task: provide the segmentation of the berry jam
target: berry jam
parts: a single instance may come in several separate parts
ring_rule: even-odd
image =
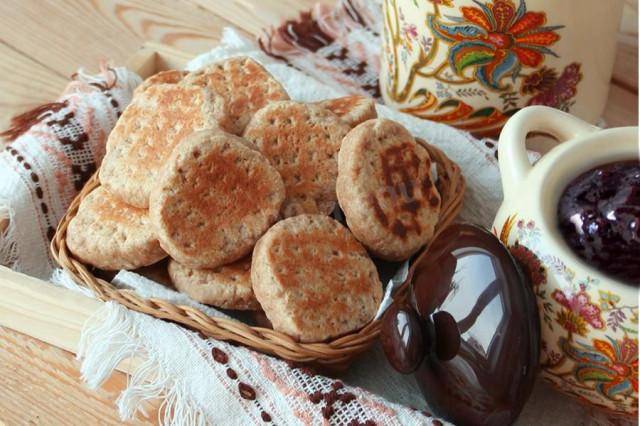
[[[575,253],[589,264],[607,274],[621,281],[640,286],[640,161],[623,161],[604,165],[584,173],[570,183],[561,197],[558,208],[559,229],[565,240]]]

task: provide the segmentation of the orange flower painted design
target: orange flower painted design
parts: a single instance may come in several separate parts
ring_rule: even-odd
[[[595,384],[595,389],[603,395],[611,399],[621,396],[630,396],[633,392],[638,393],[638,340],[625,336],[621,341],[607,337],[607,341],[593,338],[593,345],[575,344],[567,338],[560,338],[560,344],[566,356],[578,362],[573,372],[577,380],[582,383],[591,382]]]
[[[479,7],[461,7],[462,17],[451,24],[446,24],[433,14],[428,15],[427,22],[436,37],[450,44],[448,55],[449,65],[460,76],[466,68],[473,66],[475,78],[490,89],[498,91],[510,90],[511,86],[502,83],[503,78],[510,74],[514,80],[522,68],[539,68],[547,54],[558,56],[548,48],[561,38],[555,31],[564,26],[554,26],[546,27],[546,13],[527,11],[524,0],[516,7],[512,0],[494,0],[488,4],[473,0]]]

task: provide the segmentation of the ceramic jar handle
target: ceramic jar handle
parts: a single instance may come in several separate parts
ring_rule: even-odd
[[[549,134],[555,137],[560,143],[574,138],[582,134],[595,131],[600,129],[569,114],[553,108],[541,106],[531,106],[522,109],[511,117],[504,127],[501,133],[498,146],[499,153],[499,166],[501,174],[504,198],[509,199],[511,195],[518,191],[522,190],[521,184],[526,178],[532,166],[528,159],[525,145],[527,135],[531,132],[540,132]]]

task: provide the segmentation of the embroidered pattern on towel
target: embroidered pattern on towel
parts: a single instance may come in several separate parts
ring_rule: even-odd
[[[104,61],[101,65],[102,74],[96,77],[86,75],[81,71],[75,75],[59,99],[55,103],[46,104],[13,119],[13,127],[0,135],[9,141],[0,154],[0,168],[3,172],[3,178],[0,182],[0,218],[4,218],[0,232],[0,264],[38,278],[48,278],[56,265],[48,248],[59,222],[68,206],[100,164],[104,153],[106,140],[117,119],[131,99],[132,90],[142,81],[137,75],[123,68],[110,69]]]

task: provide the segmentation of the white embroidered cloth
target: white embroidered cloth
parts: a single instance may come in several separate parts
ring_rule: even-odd
[[[106,138],[119,116],[131,99],[132,90],[142,82],[139,76],[123,68],[107,68],[107,64],[101,63],[102,76],[93,77],[78,73],[75,80],[69,84],[57,102],[37,109],[31,118],[25,118],[26,126],[31,121],[35,123],[0,153],[0,220],[9,220],[9,226],[4,229],[0,226],[0,264],[39,278],[48,278],[56,266],[49,251],[49,245],[57,225],[68,206],[90,176],[97,170],[104,154]]]

